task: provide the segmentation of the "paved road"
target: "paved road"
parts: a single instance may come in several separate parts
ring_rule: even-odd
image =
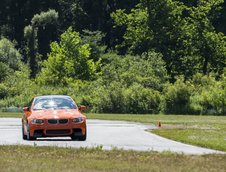
[[[158,152],[166,151],[170,151],[179,153],[192,154],[203,154],[220,153],[220,152],[208,149],[201,148],[189,145],[184,144],[160,137],[156,135],[150,133],[145,130],[152,129],[156,127],[153,125],[146,125],[137,123],[133,123],[121,121],[94,120],[88,120],[87,122],[88,136],[86,142],[78,141],[71,141],[69,137],[51,138],[45,138],[39,139],[35,141],[26,141],[22,140],[21,133],[21,119],[13,118],[0,118],[0,145],[11,145],[20,144],[27,145],[48,146],[71,147],[93,147],[101,145],[104,149],[109,150],[113,148],[122,148],[126,150],[149,151],[160,151]]]

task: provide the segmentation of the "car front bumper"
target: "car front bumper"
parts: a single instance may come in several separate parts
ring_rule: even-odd
[[[40,124],[29,124],[30,130],[30,136],[35,137],[55,137],[68,136],[75,135],[80,136],[85,135],[86,131],[86,123],[84,120],[83,122],[77,123],[70,122],[67,124],[50,124],[46,123]]]

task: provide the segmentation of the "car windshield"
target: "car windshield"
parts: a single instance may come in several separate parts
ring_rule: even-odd
[[[71,98],[63,97],[41,97],[39,98],[40,97],[36,98],[34,103],[33,110],[37,110],[50,109],[76,109],[76,105],[75,104],[72,100]]]

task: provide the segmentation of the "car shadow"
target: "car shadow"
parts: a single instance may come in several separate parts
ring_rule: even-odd
[[[39,142],[44,141],[78,141],[78,140],[64,139],[51,139],[47,138],[49,139],[37,139],[34,141],[41,141]]]

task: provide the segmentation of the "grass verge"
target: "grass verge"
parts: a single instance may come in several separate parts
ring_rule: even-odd
[[[0,168],[2,172],[15,171],[63,171],[94,172],[98,171],[119,172],[129,171],[133,172],[148,171],[157,171],[166,172],[170,171],[197,172],[206,172],[213,171],[224,172],[226,169],[226,155],[209,155],[195,156],[179,154],[174,154],[166,152],[165,153],[147,152],[141,152],[117,150],[108,151],[104,151],[99,147],[90,149],[86,148],[75,149],[73,148],[40,147],[24,146],[0,146]]]
[[[200,146],[217,150],[226,151],[226,116],[201,116],[179,115],[142,115],[120,114],[86,114],[88,119],[93,119],[116,120],[123,120],[127,121],[144,123],[157,124],[158,121],[160,121],[162,125],[161,128],[156,129],[151,131],[151,132],[162,136],[171,139],[182,142]],[[0,113],[0,117],[21,117],[22,114],[14,113]]]
[[[21,118],[22,117],[22,113],[18,112],[1,112],[0,110],[0,118],[4,118],[2,117],[7,118]]]

